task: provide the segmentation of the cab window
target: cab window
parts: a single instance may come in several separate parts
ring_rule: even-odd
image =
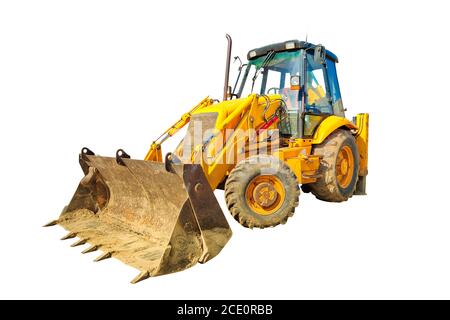
[[[308,54],[307,58],[306,87],[306,99],[305,112],[315,114],[333,114],[333,109],[330,103],[330,95],[328,91],[328,84],[326,78],[325,68],[322,64],[318,64],[313,61],[313,55]]]
[[[329,59],[328,58],[326,62],[327,66],[327,71],[329,82],[330,92],[331,100],[332,98],[333,113],[338,116],[345,117],[344,109],[341,96],[339,84],[337,76],[336,67],[335,62]]]

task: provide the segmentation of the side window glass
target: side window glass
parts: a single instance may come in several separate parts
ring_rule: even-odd
[[[324,71],[323,67],[319,65],[319,67],[315,69],[311,69],[307,71],[307,76],[306,91],[307,95],[306,106],[306,111],[317,114],[332,114],[333,112],[328,99],[329,95],[327,91],[327,86],[325,82]]]
[[[329,80],[330,90],[333,106],[333,112],[335,115],[345,117],[343,104],[342,102],[338,79],[337,76],[335,62],[328,59],[327,60],[327,71]]]
[[[256,67],[253,65],[251,65],[249,71],[247,80],[243,89],[243,93],[248,95],[251,93],[260,93],[261,89],[262,81],[262,77],[258,76],[255,81],[253,87],[253,92],[252,89],[252,79],[254,76],[256,72]]]
[[[323,119],[323,116],[319,115],[312,115],[308,114],[306,115],[305,116],[305,122],[304,135],[307,136],[312,136],[315,132],[316,129],[319,125]]]
[[[273,70],[268,69],[268,70],[264,72],[268,72],[267,74],[267,78],[265,86],[265,94],[278,94],[280,89],[281,73]]]
[[[326,97],[326,88],[322,69],[317,69],[312,71],[312,78],[311,87],[316,93],[317,91],[317,95],[321,97],[321,98]]]

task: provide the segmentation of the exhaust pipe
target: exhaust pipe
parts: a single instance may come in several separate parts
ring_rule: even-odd
[[[224,86],[223,97],[223,101],[226,101],[228,97],[229,78],[230,66],[231,55],[232,45],[232,40],[230,35],[226,34],[227,42],[228,40],[227,55],[226,62],[225,77]]]

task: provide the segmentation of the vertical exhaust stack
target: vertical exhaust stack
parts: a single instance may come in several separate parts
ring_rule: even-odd
[[[230,69],[231,54],[232,46],[232,39],[230,35],[226,34],[227,42],[228,40],[227,55],[226,60],[225,79],[224,84],[223,101],[226,101],[228,96],[229,77]]]

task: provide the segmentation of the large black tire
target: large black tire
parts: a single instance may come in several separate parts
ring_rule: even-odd
[[[248,158],[242,161],[231,171],[225,184],[225,199],[229,210],[233,217],[242,225],[249,228],[260,228],[273,227],[280,224],[284,224],[294,213],[295,209],[298,205],[300,192],[296,176],[287,165],[287,164],[275,157],[264,155],[256,155]],[[260,176],[273,176],[281,182],[284,192],[284,200],[279,203],[279,209],[272,213],[266,215],[258,213],[252,209],[248,203],[247,191],[253,180]]]
[[[322,157],[319,170],[319,177],[315,183],[308,184],[313,194],[320,200],[331,202],[342,202],[347,200],[353,195],[356,188],[358,178],[359,158],[358,152],[355,140],[353,136],[348,130],[338,129],[325,139],[323,143],[314,147],[313,152],[314,155],[318,155]],[[353,156],[353,169],[351,173],[351,181],[349,176],[349,183],[343,187],[339,184],[337,173],[338,154],[345,148],[350,148]]]

